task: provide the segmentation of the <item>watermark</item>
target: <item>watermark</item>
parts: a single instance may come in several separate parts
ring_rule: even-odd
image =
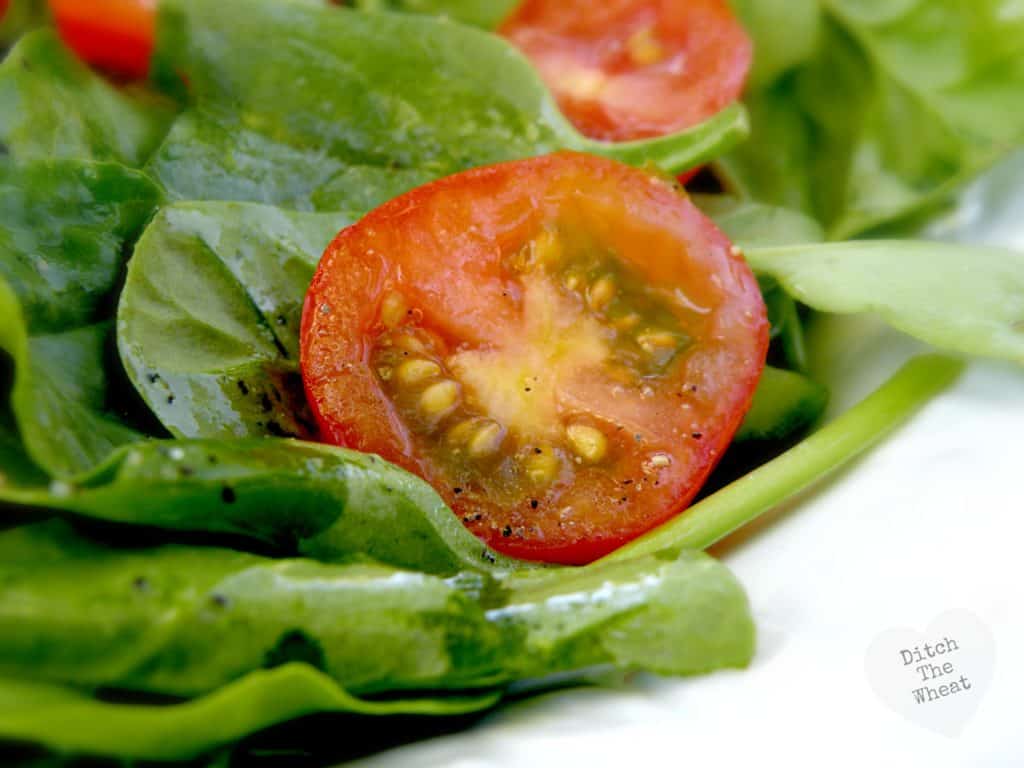
[[[923,633],[907,628],[897,628],[884,631],[872,642],[867,652],[865,666],[868,681],[878,696],[891,708],[916,724],[949,737],[958,737],[976,711],[991,681],[995,658],[995,643],[990,629],[977,616],[964,609],[944,613],[935,618]]]

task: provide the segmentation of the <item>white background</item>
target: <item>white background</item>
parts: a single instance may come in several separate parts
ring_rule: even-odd
[[[777,510],[714,549],[746,585],[759,631],[758,652],[749,670],[674,680],[643,677],[620,689],[582,689],[545,695],[506,707],[465,732],[386,752],[363,762],[368,766],[449,766],[453,768],[513,768],[669,765],[912,766],[1024,766],[1024,369],[1007,364],[973,363],[958,383],[877,448],[811,492]],[[987,624],[995,639],[994,677],[973,718],[956,739],[933,733],[895,713],[872,690],[865,671],[865,655],[874,638],[887,629],[907,627],[923,631],[935,616],[953,609],[967,609]],[[1016,191],[1013,179],[1024,179],[1024,154],[971,188],[958,211],[933,228],[932,235],[1024,247],[1024,188]],[[839,323],[855,330],[834,353],[843,384],[834,394],[833,408],[842,409],[867,392],[916,347],[908,339],[873,325]]]

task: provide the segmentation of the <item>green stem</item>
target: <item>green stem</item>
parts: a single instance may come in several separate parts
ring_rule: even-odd
[[[910,360],[884,385],[860,403],[785,453],[696,504],[683,514],[607,556],[605,560],[616,561],[670,550],[705,549],[849,461],[870,447],[956,380],[963,367],[962,361],[938,355],[924,355]]]
[[[749,120],[745,109],[736,102],[709,119],[683,132],[647,140],[614,143],[586,140],[581,143],[581,150],[601,155],[636,166],[652,163],[674,175],[707,163],[747,138],[750,132]]]

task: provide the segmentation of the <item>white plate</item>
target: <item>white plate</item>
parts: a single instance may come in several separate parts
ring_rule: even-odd
[[[759,631],[758,652],[749,670],[678,680],[642,677],[621,690],[582,689],[545,695],[504,708],[465,732],[385,752],[361,765],[469,768],[516,768],[668,765],[915,766],[1024,766],[1024,730],[1021,700],[1024,684],[1024,370],[1009,365],[973,363],[961,380],[880,446],[812,492],[787,505],[715,550],[746,585]],[[975,679],[975,711],[958,735],[942,735],[896,711],[874,691],[866,665],[870,647],[888,630],[904,627],[924,632],[933,619],[949,611],[968,612],[994,640],[993,647],[966,648],[948,658]],[[972,188],[958,211],[932,228],[932,235],[1024,247],[1024,190],[1007,195],[1024,167],[1023,154]],[[859,326],[835,364],[847,373],[834,405],[843,408],[883,379],[916,345],[898,334]],[[885,650],[872,675],[912,697],[907,674],[895,650]],[[918,720],[925,708],[945,705],[899,701]],[[988,662],[993,663],[991,684],[982,692],[978,683]]]

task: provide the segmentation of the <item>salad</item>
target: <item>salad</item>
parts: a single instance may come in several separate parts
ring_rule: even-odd
[[[995,2],[864,3],[845,0],[622,2],[595,9],[547,1],[359,0],[346,8],[308,0],[10,1],[0,9],[0,233],[0,739],[55,755],[165,761],[241,761],[265,748],[309,749],[309,740],[378,719],[418,730],[490,710],[509,695],[639,670],[676,677],[749,664],[756,632],[743,586],[705,549],[867,450],[952,383],[971,355],[1024,363],[1024,255],[1003,249],[909,239],[964,183],[1024,142],[1022,19]],[[932,347],[851,409],[825,422],[829,383],[804,336],[827,315],[869,313]]]

